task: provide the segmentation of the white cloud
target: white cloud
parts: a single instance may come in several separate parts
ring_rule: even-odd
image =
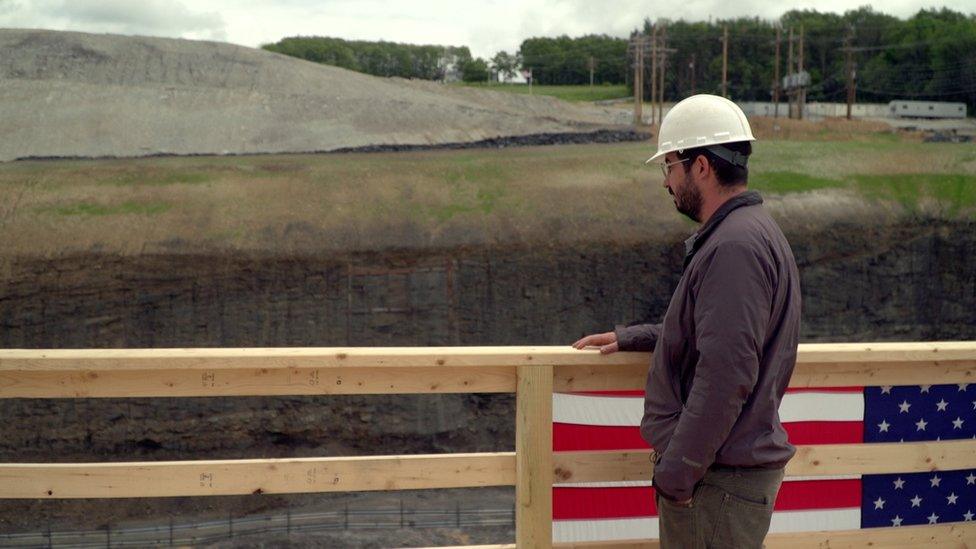
[[[118,0],[37,0],[33,1],[10,1],[0,4],[0,26],[23,27],[80,31],[222,40],[228,39],[223,19],[219,12],[191,10],[178,0],[142,0],[138,1]]]

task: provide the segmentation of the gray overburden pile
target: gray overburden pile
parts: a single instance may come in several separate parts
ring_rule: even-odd
[[[629,121],[625,112],[568,103],[551,98],[525,96],[376,77],[259,50],[224,43],[35,30],[0,29],[0,161],[29,157],[92,157],[167,154],[230,154],[321,151],[382,145],[441,145],[538,134],[596,131]]]

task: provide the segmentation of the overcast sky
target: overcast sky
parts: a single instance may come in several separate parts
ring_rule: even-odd
[[[218,40],[254,47],[293,35],[315,35],[367,40],[384,40],[409,43],[469,46],[475,56],[489,57],[499,50],[514,52],[526,37],[600,33],[623,36],[640,26],[645,17],[696,20],[750,16],[773,19],[790,9],[814,9],[841,13],[851,6],[850,0],[783,0],[776,2],[753,0],[684,0],[680,13],[673,10],[676,1],[652,0],[339,0],[0,0],[0,27],[53,29]],[[976,0],[944,0],[938,3],[918,0],[886,0],[874,10],[904,18],[923,8],[946,7],[964,13],[976,13]]]

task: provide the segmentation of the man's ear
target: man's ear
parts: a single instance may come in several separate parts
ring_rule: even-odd
[[[708,176],[711,170],[711,166],[708,161],[705,155],[699,155],[695,157],[694,168],[697,172],[700,177],[704,178]]]

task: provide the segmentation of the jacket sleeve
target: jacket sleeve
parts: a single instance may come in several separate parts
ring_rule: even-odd
[[[697,281],[693,280],[695,329],[694,336],[698,353],[695,372],[687,401],[684,405],[673,435],[654,471],[654,485],[667,497],[682,500],[690,498],[695,485],[705,474],[738,418],[744,404],[751,395],[758,380],[759,366],[773,299],[773,284],[768,262],[756,246],[741,242],[728,242],[718,245],[709,258],[700,264]]]
[[[648,352],[653,351],[662,330],[662,324],[634,324],[626,326],[618,326],[614,329],[617,339],[619,351],[629,351]]]

